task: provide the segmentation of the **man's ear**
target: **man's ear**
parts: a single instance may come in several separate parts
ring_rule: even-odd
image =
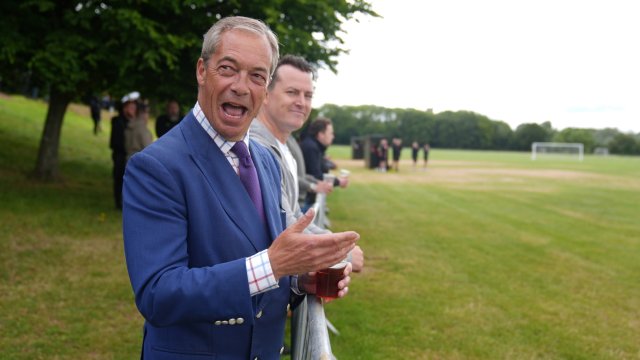
[[[201,58],[199,58],[196,67],[196,75],[197,81],[199,85],[204,85],[206,77],[206,65],[205,61]]]

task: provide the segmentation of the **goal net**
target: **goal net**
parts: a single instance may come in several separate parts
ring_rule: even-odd
[[[531,156],[532,160],[535,160],[541,156],[550,155],[562,155],[568,157],[575,158],[579,161],[582,161],[584,157],[584,145],[581,143],[567,143],[545,142],[533,142],[531,148],[532,153]]]

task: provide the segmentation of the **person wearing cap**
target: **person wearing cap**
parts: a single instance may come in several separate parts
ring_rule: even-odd
[[[263,22],[245,17],[229,17],[218,20],[204,36],[201,56],[196,63],[197,102],[179,124],[129,160],[124,178],[123,197],[123,229],[126,263],[137,307],[145,319],[142,352],[142,359],[278,359],[283,348],[285,325],[291,297],[302,292],[315,292],[315,277],[311,272],[337,264],[354,247],[359,235],[354,232],[326,234],[306,234],[302,232],[313,219],[313,210],[285,230],[285,214],[281,211],[280,169],[269,151],[250,138],[249,127],[263,101],[279,55],[277,37]],[[344,279],[338,283],[338,298],[347,295],[351,265],[346,265]]]
[[[137,107],[137,115],[133,120],[129,121],[125,129],[125,140],[126,160],[128,161],[130,157],[152,143],[153,137],[147,126],[148,125],[149,109],[148,105],[146,101],[138,101]]]
[[[140,93],[134,91],[122,97],[118,115],[112,118],[111,124],[110,145],[112,152],[113,170],[112,174],[113,178],[113,190],[116,209],[122,209],[122,199],[123,177],[125,172],[125,168],[127,160],[127,151],[125,143],[125,130],[128,126],[130,121],[133,121],[137,115],[138,106],[137,102],[140,97]]]

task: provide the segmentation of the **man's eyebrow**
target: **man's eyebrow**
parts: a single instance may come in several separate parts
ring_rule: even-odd
[[[227,61],[232,63],[236,66],[239,67],[239,61],[234,58],[230,56],[224,56],[218,60],[217,65],[223,62]],[[251,71],[258,71],[268,73],[268,70],[264,67],[259,66],[251,69]]]
[[[238,61],[234,58],[230,56],[225,56],[221,58],[217,61],[217,64],[219,64],[226,61],[231,62],[235,65],[238,65]]]
[[[257,67],[255,67],[251,69],[251,70],[255,72],[255,71],[267,73],[269,72],[267,68],[259,66]]]

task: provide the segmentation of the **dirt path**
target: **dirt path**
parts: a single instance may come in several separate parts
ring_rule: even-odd
[[[420,165],[414,169],[411,161],[401,161],[400,167],[401,171],[397,173],[393,172],[382,173],[371,170],[365,169],[362,160],[337,160],[338,167],[352,170],[351,181],[367,183],[412,183],[457,184],[490,183],[497,184],[530,182],[537,179],[546,180],[587,181],[610,186],[615,183],[627,187],[640,188],[640,182],[630,182],[628,178],[578,171],[555,169],[522,169],[502,167],[497,163],[461,161],[435,160],[429,162],[429,166],[426,170]]]

